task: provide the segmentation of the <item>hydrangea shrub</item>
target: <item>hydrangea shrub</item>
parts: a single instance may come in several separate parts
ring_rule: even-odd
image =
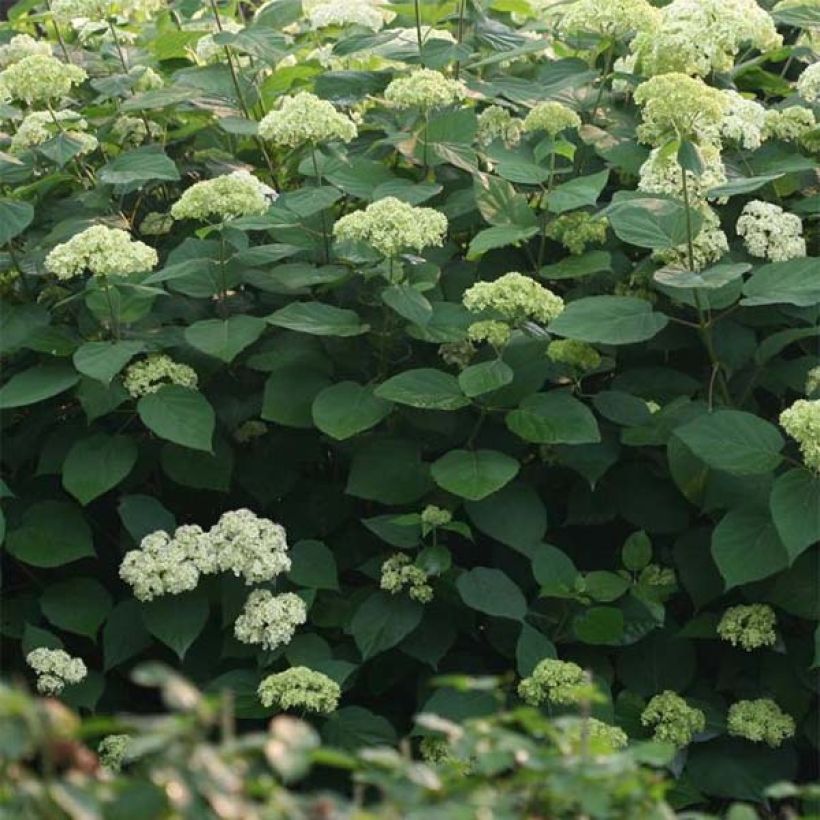
[[[249,725],[287,710],[307,711],[327,743],[352,747],[397,742],[420,712],[460,721],[527,704],[556,719],[589,702],[589,733],[613,749],[654,737],[674,746],[675,807],[709,810],[726,800],[760,801],[773,782],[817,777],[820,551],[820,268],[816,256],[820,6],[813,0],[611,0],[378,3],[280,0],[248,5],[127,0],[21,1],[0,26],[0,295],[2,299],[2,650],[7,670],[74,707],[102,716],[139,707],[129,672],[142,660],[171,662],[207,692],[232,692],[238,717]],[[502,694],[457,686],[459,674],[506,680]],[[113,771],[131,752],[116,732],[103,750]]]

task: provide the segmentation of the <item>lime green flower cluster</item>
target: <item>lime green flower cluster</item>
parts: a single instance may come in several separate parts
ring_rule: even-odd
[[[0,68],[5,68],[27,57],[36,55],[45,56],[52,56],[52,49],[49,42],[37,40],[26,33],[13,36],[7,44],[0,46]]]
[[[720,219],[715,211],[707,205],[701,204],[697,207],[703,218],[702,226],[692,243],[692,255],[691,268],[696,271],[701,271],[718,261],[729,251],[728,239],[721,227]],[[688,245],[684,244],[666,250],[656,251],[652,257],[669,265],[679,266],[688,269],[690,265]]]
[[[477,140],[480,145],[487,146],[499,138],[508,147],[513,147],[519,143],[522,129],[522,121],[518,118],[512,116],[509,110],[498,105],[491,105],[483,110],[477,117]]]
[[[727,726],[729,734],[747,739],[753,742],[763,742],[774,748],[781,746],[784,741],[795,734],[795,721],[791,716],[781,710],[777,703],[771,699],[763,698],[761,699],[739,701],[731,706],[728,713]]]
[[[496,320],[483,320],[471,324],[468,328],[467,333],[469,341],[476,344],[481,344],[483,341],[488,343],[497,350],[503,348],[510,340],[512,333],[510,326],[504,322]]]
[[[589,245],[600,244],[606,241],[608,221],[605,217],[597,217],[584,211],[576,211],[560,215],[548,225],[546,233],[549,238],[561,243],[573,255],[582,255]]]
[[[432,529],[447,525],[452,521],[452,514],[449,510],[443,509],[433,505],[427,505],[423,510],[421,514],[421,521],[424,528]]]
[[[801,98],[807,102],[812,104],[816,102],[820,99],[820,62],[816,62],[805,69],[800,76],[796,84],[796,89]]]
[[[658,148],[653,148],[649,157],[640,168],[638,189],[646,192],[681,197],[682,187],[682,170],[676,156],[665,153]],[[698,147],[703,170],[698,174],[686,170],[686,182],[691,203],[704,204],[711,189],[727,183],[726,171],[719,149],[713,145],[704,142]]]
[[[552,340],[547,349],[547,355],[549,359],[557,364],[562,364],[582,372],[595,370],[601,364],[601,356],[593,346],[587,343],[570,339]]]
[[[820,366],[816,366],[807,372],[805,387],[805,394],[810,397],[820,392]]]
[[[525,117],[522,126],[524,132],[544,131],[554,138],[563,131],[580,128],[582,122],[578,114],[567,106],[555,101],[548,101],[537,104]]]
[[[320,29],[333,26],[358,25],[378,32],[384,25],[384,16],[377,6],[367,0],[330,0],[330,2],[324,2],[310,9],[308,14],[311,28]]]
[[[705,729],[706,722],[704,713],[699,709],[689,706],[686,700],[671,690],[667,690],[650,699],[640,718],[642,725],[653,728],[655,740],[671,743],[680,748],[689,744],[695,735]]]
[[[105,768],[114,773],[120,772],[125,761],[131,739],[129,735],[125,734],[113,734],[105,737],[101,740],[97,748],[97,752],[101,763]]]
[[[470,341],[465,339],[461,341],[444,343],[438,347],[438,353],[446,364],[456,367],[460,370],[463,370],[469,366],[476,353],[476,349]]]
[[[564,737],[575,750],[581,746],[584,735],[593,747],[602,747],[609,752],[625,748],[628,743],[628,736],[622,729],[595,718],[575,719],[566,729]]]
[[[539,706],[545,702],[561,705],[576,703],[579,699],[579,694],[587,683],[587,677],[583,669],[575,663],[548,658],[538,663],[531,675],[521,680],[518,687],[518,694],[528,705]]]
[[[369,205],[362,211],[357,211],[344,216],[335,223],[333,233],[338,239],[364,242],[388,258],[394,257],[404,250],[410,249],[420,252],[427,246],[442,246],[447,229],[447,218],[435,209],[413,206],[394,197],[386,197]]]
[[[717,632],[720,638],[747,651],[774,645],[776,641],[776,616],[772,608],[765,604],[736,605],[726,610],[717,626]]]
[[[234,635],[242,644],[259,645],[264,649],[270,651],[290,643],[297,627],[305,623],[307,618],[307,610],[304,602],[297,594],[288,592],[276,595],[266,589],[256,589],[250,593],[234,626]]]
[[[187,365],[176,362],[165,354],[151,354],[144,359],[134,363],[127,368],[123,380],[124,387],[132,397],[139,398],[150,393],[157,392],[164,384],[173,384],[192,389],[196,389],[198,382],[197,372]]]
[[[173,227],[174,221],[173,217],[168,213],[163,213],[155,211],[151,211],[146,214],[139,226],[139,232],[146,236],[157,236],[164,235],[170,232]]]
[[[410,75],[393,79],[385,90],[384,95],[386,101],[393,106],[400,109],[416,108],[426,111],[451,105],[463,99],[466,95],[466,88],[461,81],[448,78],[440,72],[431,69],[422,68],[414,70]]]
[[[745,205],[736,223],[736,232],[743,240],[747,251],[750,255],[776,262],[782,262],[806,256],[807,248],[803,233],[803,223],[798,215],[784,211],[780,206],[765,201],[753,200]]]
[[[113,12],[112,3],[107,0],[52,0],[50,6],[53,18],[58,22],[68,23],[76,19],[82,19],[96,21],[105,19]]]
[[[656,587],[665,587],[677,585],[677,578],[674,569],[668,567],[664,567],[658,564],[651,563],[642,569],[639,578],[639,582],[645,586]]]
[[[322,714],[328,714],[336,710],[341,694],[340,686],[326,675],[303,666],[297,666],[264,678],[258,688],[258,695],[261,702],[266,708],[276,707],[282,710],[297,709]]]
[[[433,764],[441,764],[451,762],[455,760],[451,747],[445,738],[430,736],[426,736],[420,741],[419,748],[419,752],[422,759],[426,762]]]
[[[400,593],[407,587],[410,598],[421,603],[427,603],[433,599],[433,589],[427,582],[428,576],[421,568],[412,564],[410,558],[406,555],[398,553],[389,558],[382,564],[380,586],[384,590],[394,595]]]
[[[706,76],[713,72],[727,72],[733,67],[736,56],[742,47],[754,47],[764,52],[782,45],[782,39],[776,30],[773,18],[753,0],[675,0],[661,10],[659,24],[650,30],[643,31],[631,42],[638,70],[645,75],[657,75],[672,72],[681,72],[689,75]]]
[[[28,149],[35,148],[62,133],[79,144],[76,150],[78,154],[89,154],[98,148],[98,140],[92,135],[85,132],[89,125],[78,113],[68,110],[51,113],[36,111],[27,115],[20,124],[11,141],[10,150],[11,154],[18,154]]]
[[[603,3],[598,0],[577,0],[566,8],[559,23],[561,31],[567,33],[588,32],[615,39],[622,40],[638,32],[644,31],[652,32],[660,25],[661,13],[646,0],[607,0]]]
[[[729,102],[720,91],[709,86],[700,79],[690,77],[682,73],[676,72],[655,76],[638,86],[634,95],[636,103],[642,108],[643,121],[636,131],[641,142],[660,147],[671,139],[683,139],[699,141],[704,131],[717,131],[720,127]]]
[[[301,92],[295,95],[284,97],[279,108],[270,112],[259,122],[258,133],[261,138],[279,146],[292,148],[307,144],[317,144],[337,140],[347,143],[357,136],[357,128],[354,122],[346,115],[336,110],[332,103],[308,92]]]
[[[776,139],[787,142],[793,142],[801,140],[817,127],[815,115],[811,109],[800,106],[790,106],[783,109],[767,109],[764,133],[764,137]]]
[[[752,99],[747,99],[737,92],[723,89],[722,93],[727,102],[727,107],[720,128],[720,139],[739,145],[749,150],[754,150],[760,146],[765,138],[765,132],[767,111],[761,104]]]
[[[547,324],[557,317],[564,309],[564,303],[561,298],[531,278],[518,272],[510,272],[491,282],[479,282],[471,286],[463,295],[463,304],[470,312],[479,313],[489,309],[515,328],[528,320]]]
[[[59,695],[66,685],[72,685],[81,682],[87,676],[87,668],[82,659],[71,656],[63,650],[40,647],[29,652],[26,657],[26,664],[37,674],[37,689],[41,694],[50,695]]]
[[[67,241],[56,246],[47,256],[45,262],[46,269],[62,280],[72,279],[87,271],[95,276],[103,278],[114,275],[125,276],[150,270],[156,266],[158,259],[156,251],[144,243],[133,239],[127,231],[96,224],[75,235]]]
[[[223,221],[234,218],[263,214],[267,211],[272,200],[276,199],[276,192],[245,169],[196,183],[185,190],[180,198],[172,207],[170,212],[175,220],[189,219],[205,221],[215,218]]]
[[[36,53],[26,57],[10,65],[0,73],[0,85],[8,97],[22,101],[30,105],[37,103],[46,103],[68,96],[73,86],[81,84],[87,77],[86,71],[75,65],[64,63],[50,55]]]
[[[780,424],[789,435],[797,441],[806,467],[815,472],[820,473],[820,400],[799,400],[780,414]]]

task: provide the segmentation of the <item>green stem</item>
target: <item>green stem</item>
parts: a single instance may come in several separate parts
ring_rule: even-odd
[[[595,121],[596,115],[601,102],[604,91],[611,72],[614,56],[614,43],[607,48],[604,68],[595,102],[591,114],[591,121]]]
[[[227,314],[226,302],[227,292],[226,259],[225,246],[224,225],[220,229],[219,265],[220,273],[220,289],[218,295],[218,312],[221,317],[225,318]]]
[[[119,58],[124,73],[128,75],[128,67],[125,56],[120,44],[113,22],[109,19],[108,24]]]
[[[330,260],[330,243],[325,211],[321,209],[320,214],[322,228],[323,246],[323,264],[327,264]],[[317,187],[321,187],[322,177],[318,167],[315,143],[311,147],[311,155],[314,172]]]
[[[46,0],[46,8],[51,15],[56,37],[64,57],[67,63],[71,64],[71,60],[68,53],[66,45],[59,26],[54,18],[49,0]]]
[[[106,278],[103,278],[103,287],[108,307],[110,319],[110,330],[112,338],[119,341],[120,335],[119,322],[113,303],[110,291],[110,286]]]
[[[419,0],[414,0],[414,6],[415,20],[420,66],[425,67],[423,56],[423,46],[421,25],[420,12],[420,4]]]
[[[425,109],[423,113],[424,122],[423,133],[423,179],[426,179],[429,170],[428,151],[428,139],[429,117],[429,112]]]
[[[466,0],[460,0],[457,30],[457,45],[461,45],[463,40],[464,28],[464,23],[466,7]],[[457,60],[454,67],[454,75],[455,79],[459,79],[460,73],[460,60]]]
[[[541,223],[541,234],[538,254],[536,275],[540,270],[543,265],[546,246],[546,242],[547,212],[545,210]],[[550,162],[549,175],[545,195],[547,209],[549,204],[549,198],[554,182],[556,159],[556,154],[554,150],[550,153]]]

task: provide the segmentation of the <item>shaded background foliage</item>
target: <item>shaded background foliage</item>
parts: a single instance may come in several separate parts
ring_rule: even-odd
[[[91,77],[72,99],[105,149],[85,157],[65,134],[22,156],[0,155],[3,287],[4,602],[2,623],[4,667],[24,675],[23,654],[37,646],[64,646],[87,661],[89,677],[64,695],[72,706],[103,713],[156,706],[129,682],[132,664],[149,656],[173,663],[206,690],[233,689],[240,719],[267,717],[254,693],[267,671],[304,663],[343,684],[343,706],[320,725],[325,740],[344,747],[399,739],[419,709],[459,719],[496,711],[495,697],[428,686],[434,673],[524,676],[544,657],[557,656],[589,668],[608,700],[593,713],[643,738],[640,713],[650,696],[671,688],[705,711],[708,728],[673,762],[680,806],[727,798],[757,800],[772,781],[816,777],[818,529],[817,480],[776,427],[778,414],[804,394],[807,373],[817,365],[818,277],[814,258],[767,264],[747,255],[731,227],[749,199],[773,200],[804,217],[811,241],[817,204],[815,165],[805,144],[772,141],[755,150],[726,150],[728,203],[718,207],[732,246],[713,282],[681,281],[651,255],[686,240],[686,210],[677,199],[627,197],[649,152],[634,136],[641,117],[629,94],[613,91],[607,55],[626,46],[588,35],[555,38],[554,21],[521,2],[419,4],[421,22],[457,35],[416,44],[414,4],[394,4],[395,20],[379,34],[356,28],[308,31],[298,2],[275,0],[253,15],[226,5],[219,13],[245,22],[243,31],[218,35],[232,62],[197,63],[190,50],[212,26],[200,2],[177,2],[147,22],[121,25],[127,67],[150,64],[166,79],[163,89],[133,93],[111,41],[68,35],[68,53]],[[231,630],[247,589],[229,576],[203,580],[196,591],[139,604],[117,577],[122,555],[153,530],[214,523],[222,511],[246,507],[287,527],[294,565],[287,582],[309,603],[309,621],[289,646],[268,654],[236,642]],[[474,351],[473,365],[502,361],[483,371],[461,370],[443,358],[441,346],[462,344],[472,318],[460,301],[468,286],[516,270],[535,276],[564,298],[568,309],[548,327],[523,326],[498,358],[486,346]],[[323,236],[338,217],[388,195],[440,210],[449,220],[448,242],[387,271],[368,248],[336,243],[328,261]],[[119,339],[94,281],[55,282],[42,263],[50,248],[99,221],[129,229],[160,252],[159,271],[113,283]],[[227,259],[214,236],[183,222],[159,238],[139,234],[146,214],[167,211],[188,184],[248,166],[281,193],[266,215],[226,226]],[[362,117],[353,143],[320,147],[317,178],[309,150],[270,149],[255,139],[249,118],[302,88]],[[794,101],[793,81],[813,55],[801,37],[820,25],[816,3],[774,12],[786,45],[764,55],[751,54],[713,83],[751,93],[771,108]],[[477,112],[494,102],[522,113],[543,100],[560,100],[582,114],[583,128],[557,143],[529,136],[516,145],[477,141]],[[459,74],[469,90],[466,103],[421,117],[382,104],[389,80],[419,63]],[[154,415],[123,389],[121,371],[136,356],[161,350],[197,370],[201,399],[162,387]],[[772,697],[798,722],[797,736],[776,750],[726,736],[727,705],[748,697]],[[727,606],[766,602],[778,612],[777,645],[750,654],[717,639],[716,624]],[[573,257],[545,229],[560,212],[606,210],[611,230],[598,248]],[[422,549],[435,597],[427,605],[379,589],[380,564],[398,550],[416,559]],[[602,362],[583,377],[546,357],[550,335],[594,343]],[[124,112],[158,124],[162,137],[118,146],[110,126]],[[54,35],[41,6],[25,1],[14,8],[3,40],[19,30]],[[453,511],[454,525],[423,534],[418,514],[430,503]],[[658,586],[641,573],[649,563],[674,570],[675,582]],[[242,441],[248,420],[264,421],[263,435]],[[692,287],[712,316],[705,332]]]

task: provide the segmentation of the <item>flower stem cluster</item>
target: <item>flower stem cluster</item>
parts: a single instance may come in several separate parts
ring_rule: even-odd
[[[806,243],[803,237],[803,226],[800,217],[794,214],[785,212],[779,205],[758,200],[753,200],[745,205],[736,225],[736,233],[744,239],[746,249],[750,255],[776,262],[782,262],[806,256]]]
[[[477,140],[480,145],[486,146],[499,139],[508,147],[513,147],[519,143],[522,130],[522,121],[518,118],[512,116],[509,110],[498,105],[491,105],[483,110],[477,117]]]
[[[316,30],[334,26],[358,25],[373,31],[378,31],[384,26],[384,16],[377,6],[367,0],[331,0],[315,6],[309,10],[308,15],[311,27]]]
[[[739,701],[731,706],[728,713],[727,726],[729,734],[747,739],[753,742],[764,742],[771,747],[777,748],[787,739],[794,736],[796,726],[793,718],[781,710],[777,703],[770,699],[760,699]]]
[[[765,604],[737,605],[727,609],[718,623],[717,632],[721,639],[730,643],[734,646],[739,646],[746,651],[752,651],[757,648],[774,646],[776,639],[776,616],[771,607]]]
[[[87,271],[97,277],[124,276],[149,271],[156,266],[158,259],[157,251],[144,243],[133,239],[128,232],[102,225],[94,225],[75,235],[67,241],[56,246],[46,257],[45,266],[61,280],[69,280]]]
[[[184,191],[180,198],[171,208],[170,213],[175,220],[191,219],[199,221],[224,221],[235,218],[247,216],[260,215],[266,212],[277,195],[274,190],[260,181],[248,171],[241,170],[196,183]]]
[[[29,652],[26,657],[26,663],[37,675],[37,690],[41,693],[47,695],[59,695],[66,685],[72,685],[80,682],[87,676],[87,668],[82,659],[73,657],[63,650],[40,647]]]
[[[589,245],[600,244],[606,241],[608,221],[605,217],[597,217],[584,211],[576,211],[560,215],[547,226],[546,234],[549,238],[561,243],[572,255],[582,255]]]
[[[780,414],[780,424],[787,433],[797,441],[806,467],[815,472],[820,474],[820,399],[810,400],[801,399]]]
[[[612,725],[598,719],[591,717],[573,720],[566,728],[564,737],[575,751],[581,747],[583,738],[586,737],[593,748],[609,752],[625,748],[628,743],[628,735],[620,727]]]
[[[280,646],[289,644],[297,627],[305,623],[307,618],[307,610],[304,602],[297,594],[288,592],[276,595],[265,589],[257,589],[250,593],[235,623],[234,630],[235,637],[244,644],[260,645],[264,650],[273,650]]]
[[[464,293],[463,304],[469,311],[476,313],[491,311],[514,327],[530,321],[548,324],[563,311],[564,303],[561,298],[529,277],[517,272],[510,272],[491,282],[477,282]]]
[[[433,599],[433,588],[427,583],[428,575],[419,567],[412,564],[409,557],[399,552],[382,563],[380,587],[394,595],[402,592],[406,587],[410,598],[421,603],[427,603]]]
[[[583,669],[575,663],[548,658],[538,663],[531,675],[521,680],[518,687],[518,694],[528,705],[539,706],[545,702],[561,705],[566,705],[578,702],[580,695],[588,682]]]
[[[425,68],[415,69],[409,76],[398,77],[390,82],[384,93],[385,100],[394,107],[400,109],[416,108],[426,112],[433,109],[449,106],[463,99],[466,95],[466,88],[462,82],[447,77],[441,72]]]
[[[544,131],[554,138],[563,131],[576,129],[580,127],[582,122],[578,114],[564,104],[553,101],[547,101],[538,104],[527,114],[523,121],[522,127],[523,131],[529,133],[537,131]]]
[[[46,41],[38,40],[25,33],[16,35],[8,42],[0,47],[0,68],[5,68],[27,57],[36,55],[45,56],[52,56],[51,44]]]
[[[443,214],[431,208],[413,206],[394,197],[386,197],[367,206],[364,210],[347,214],[337,221],[333,229],[334,236],[338,239],[364,242],[386,257],[391,258],[408,249],[420,252],[427,246],[442,246],[447,229],[447,219]]]
[[[341,694],[341,690],[338,684],[326,675],[303,666],[298,666],[266,677],[259,685],[258,694],[261,702],[267,708],[276,707],[282,710],[297,709],[320,714],[328,714],[336,710]]]
[[[54,112],[33,112],[27,115],[19,126],[11,141],[10,150],[12,154],[19,154],[28,149],[34,148],[61,134],[79,144],[76,150],[79,156],[93,152],[98,146],[97,138],[87,133],[88,123],[78,113],[68,110]]]
[[[486,341],[488,343],[497,350],[503,348],[510,340],[512,333],[510,326],[506,322],[495,320],[484,320],[470,324],[467,330],[468,339],[470,343],[480,344]]]
[[[73,86],[81,84],[87,77],[86,72],[76,65],[64,63],[50,54],[34,53],[11,64],[0,73],[0,85],[9,97],[20,100],[30,105],[37,103],[48,104],[53,101],[66,97],[70,92]]]
[[[624,40],[641,31],[652,32],[659,26],[661,18],[660,11],[645,0],[608,0],[604,3],[597,0],[577,0],[568,6],[558,22],[562,33],[576,33],[587,32],[618,40]]]
[[[689,744],[697,733],[705,729],[706,722],[704,713],[699,709],[689,706],[686,700],[670,689],[650,699],[640,718],[642,725],[654,728],[654,739],[671,743],[680,748]]]
[[[261,138],[278,146],[294,148],[306,144],[316,145],[336,140],[347,143],[357,136],[357,128],[354,122],[346,115],[336,110],[332,103],[321,99],[312,93],[301,92],[293,96],[284,97],[279,108],[266,114],[259,124],[258,133]]]
[[[198,382],[197,372],[187,365],[173,361],[170,357],[164,354],[152,354],[144,359],[134,363],[127,368],[123,380],[124,387],[133,398],[139,398],[148,394],[157,392],[163,385],[174,384],[190,389],[196,389]]]

